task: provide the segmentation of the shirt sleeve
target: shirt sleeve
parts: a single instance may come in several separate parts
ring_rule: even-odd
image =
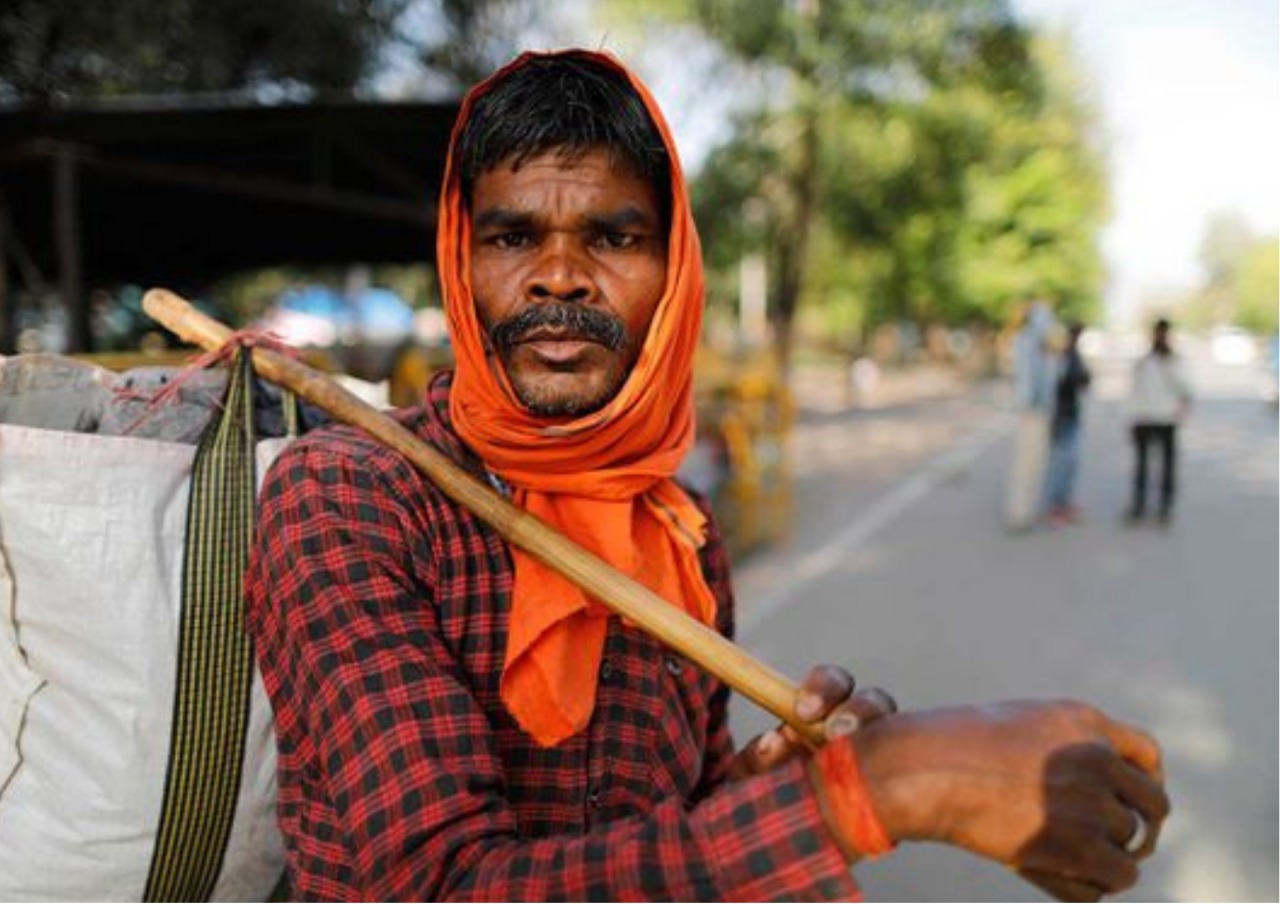
[[[368,900],[826,900],[855,898],[856,887],[841,853],[824,825],[802,764],[796,762],[763,776],[717,787],[695,804],[676,797],[662,801],[645,815],[604,823],[581,835],[522,838],[505,795],[503,768],[485,718],[434,622],[434,611],[411,572],[409,551],[417,542],[415,518],[368,466],[314,449],[276,469],[264,493],[260,559],[251,571],[251,584],[272,589],[259,603],[272,613],[257,625],[277,624],[280,636],[263,636],[259,654],[277,656],[272,704],[297,724],[296,744],[310,749],[309,779],[336,813],[337,835],[318,842],[342,847],[352,862],[354,884]]]
[[[1179,401],[1185,404],[1191,403],[1194,399],[1194,386],[1186,359],[1181,356],[1177,356],[1174,371],[1177,388],[1180,397]]]
[[[729,710],[730,688],[719,682],[709,704],[706,745],[701,780],[694,799],[701,800],[726,779],[736,754],[736,746],[729,727]],[[709,584],[717,592],[717,631],[730,640],[735,638],[734,601],[727,551],[709,506],[705,499],[698,497],[697,502],[707,516],[709,533],[706,543],[700,553],[701,565]]]

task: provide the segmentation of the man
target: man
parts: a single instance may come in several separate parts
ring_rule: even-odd
[[[1050,419],[1053,408],[1057,359],[1053,346],[1056,324],[1052,312],[1043,300],[1035,300],[1026,306],[1020,327],[1013,344],[1014,391],[1017,411],[1012,462],[1009,470],[1005,510],[1005,527],[1011,534],[1023,533],[1031,529],[1039,516],[1043,493],[1050,438]]]
[[[1135,363],[1132,376],[1130,408],[1132,421],[1131,434],[1134,451],[1134,470],[1131,503],[1125,517],[1131,524],[1140,521],[1145,516],[1149,451],[1153,446],[1159,450],[1161,458],[1160,494],[1157,515],[1160,525],[1168,525],[1171,519],[1176,488],[1176,442],[1177,426],[1186,416],[1192,400],[1191,384],[1181,357],[1173,351],[1169,339],[1171,326],[1167,319],[1159,319],[1153,327],[1152,349]]]
[[[881,698],[850,696],[853,681],[837,668],[814,669],[795,708],[803,719],[817,719],[836,708],[860,728],[808,756],[784,732],[767,733],[736,756],[726,726],[727,691],[503,540],[418,475],[403,459],[348,428],[304,437],[275,465],[264,493],[259,543],[248,577],[250,626],[277,719],[281,819],[293,893],[303,899],[670,900],[841,899],[857,895],[848,865],[906,840],[940,839],[1002,862],[1067,897],[1090,898],[1131,885],[1167,811],[1155,742],[1083,705],[1023,703],[898,715]],[[725,634],[732,633],[732,602],[723,550],[706,512],[670,479],[693,438],[691,364],[700,326],[702,283],[698,243],[675,149],[658,109],[642,85],[609,56],[577,51],[522,57],[469,94],[455,130],[441,206],[438,263],[458,365],[432,383],[423,407],[401,414],[406,424],[521,505]]]
[[[1079,323],[1072,323],[1069,327],[1057,379],[1051,426],[1049,461],[1046,478],[1047,516],[1051,526],[1061,526],[1073,523],[1078,519],[1078,511],[1074,503],[1074,488],[1078,471],[1081,440],[1081,396],[1087,389],[1091,381],[1091,374],[1077,346],[1084,327]]]

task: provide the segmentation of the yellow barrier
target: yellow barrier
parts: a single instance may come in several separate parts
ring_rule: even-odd
[[[789,533],[793,515],[793,482],[787,445],[794,415],[793,400],[773,356],[765,352],[727,356],[705,347],[698,352],[695,391],[701,452],[710,463],[701,480],[690,481],[709,496],[728,545],[737,553],[784,539]],[[452,365],[448,348],[410,346],[398,353],[389,380],[389,403],[396,407],[418,405],[433,374]],[[199,353],[190,349],[103,353],[75,356],[117,372],[143,366],[184,366]],[[322,349],[305,349],[301,355],[309,365],[328,372],[341,370],[337,360]]]
[[[699,444],[705,466],[700,480],[689,481],[710,496],[721,527],[731,548],[737,553],[787,537],[792,522],[793,484],[788,451],[788,440],[794,414],[793,400],[773,355],[767,352],[729,356],[704,347],[698,351],[695,391],[699,425]],[[420,400],[432,373],[451,365],[448,349],[411,347],[400,355],[390,378],[390,404],[411,406]]]
[[[699,352],[697,396],[703,441],[723,444],[724,472],[711,497],[730,547],[737,553],[786,538],[792,522],[793,484],[788,451],[788,440],[794,413],[793,401],[773,356],[764,352],[743,356],[723,356],[705,348]]]
[[[73,359],[96,365],[115,372],[121,372],[141,367],[182,367],[201,354],[200,350],[188,349],[174,349],[87,353],[72,355]]]

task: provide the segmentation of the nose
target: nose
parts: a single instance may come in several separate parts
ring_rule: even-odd
[[[526,298],[535,301],[562,301],[585,302],[594,297],[596,289],[589,262],[586,258],[584,250],[577,247],[572,236],[561,233],[555,233],[545,239],[528,273],[525,284]]]

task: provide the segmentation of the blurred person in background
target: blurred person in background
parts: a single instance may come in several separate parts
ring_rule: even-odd
[[[1005,527],[1011,533],[1021,533],[1031,529],[1038,520],[1043,500],[1058,364],[1054,344],[1058,325],[1048,304],[1042,300],[1034,300],[1026,307],[1022,321],[1013,343],[1013,368],[1015,403],[1017,413],[1012,460],[1009,470],[1005,510]]]
[[[1084,327],[1078,323],[1071,323],[1066,335],[1066,345],[1062,355],[1056,387],[1051,427],[1051,443],[1045,490],[1048,522],[1054,527],[1074,523],[1078,517],[1078,511],[1074,503],[1074,489],[1079,467],[1079,456],[1081,444],[1081,397],[1090,384],[1091,375],[1077,346]]]
[[[1131,525],[1142,520],[1146,513],[1149,454],[1153,448],[1158,451],[1161,462],[1157,519],[1162,526],[1171,522],[1176,490],[1177,427],[1189,413],[1193,393],[1185,362],[1172,348],[1170,341],[1171,323],[1166,319],[1159,319],[1154,326],[1151,350],[1135,363],[1132,374],[1130,402],[1131,436],[1134,452],[1134,465],[1131,502],[1125,518]]]

